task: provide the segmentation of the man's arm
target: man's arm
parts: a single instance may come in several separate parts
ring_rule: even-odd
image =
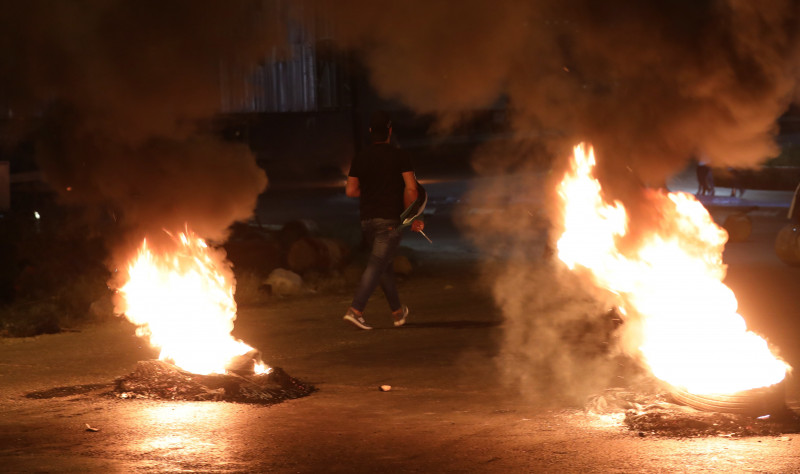
[[[348,197],[360,197],[360,186],[359,179],[352,176],[348,176],[347,179],[345,192]]]
[[[406,208],[412,204],[418,197],[417,182],[413,171],[409,171],[407,172],[403,172],[402,175],[405,184],[404,195],[404,207]]]

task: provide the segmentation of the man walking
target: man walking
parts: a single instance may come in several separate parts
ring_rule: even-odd
[[[389,304],[395,328],[405,324],[409,308],[401,303],[397,289],[392,264],[402,237],[400,214],[418,198],[418,186],[412,164],[408,154],[390,144],[392,129],[390,117],[385,112],[375,112],[370,121],[370,134],[371,144],[354,157],[347,180],[346,196],[360,198],[360,212],[361,226],[365,239],[371,250],[367,266],[360,280],[350,307],[343,319],[364,330],[373,329],[367,323],[363,314],[368,300],[379,284]],[[411,225],[412,230],[418,232],[423,231],[424,223],[416,219]]]

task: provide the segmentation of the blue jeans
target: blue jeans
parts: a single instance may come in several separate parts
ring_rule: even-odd
[[[392,264],[402,237],[399,220],[393,219],[374,218],[360,221],[365,240],[371,248],[369,259],[354,296],[351,306],[362,313],[370,297],[379,284],[393,313],[402,308],[396,285]]]

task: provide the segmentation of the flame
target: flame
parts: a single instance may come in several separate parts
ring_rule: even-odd
[[[626,321],[627,330],[634,332],[636,354],[658,379],[696,394],[726,394],[772,385],[783,380],[790,367],[771,353],[766,341],[748,330],[742,316],[737,313],[738,304],[732,290],[722,283],[725,273],[722,254],[727,237],[726,232],[717,226],[705,208],[690,194],[644,190],[662,219],[656,229],[651,229],[633,249],[620,250],[620,241],[628,232],[629,219],[624,206],[618,200],[610,204],[604,200],[601,186],[593,174],[595,160],[593,148],[580,144],[575,147],[571,167],[557,188],[563,207],[564,230],[557,243],[558,257],[571,269],[587,269],[595,283],[613,294]]]
[[[169,253],[154,253],[148,246],[146,238],[128,269],[128,280],[119,290],[123,305],[120,309],[131,322],[137,325],[137,336],[149,338],[150,344],[160,349],[159,359],[169,361],[189,372],[200,374],[225,373],[227,364],[235,357],[254,351],[252,347],[232,337],[231,333],[236,315],[236,304],[233,297],[234,287],[232,275],[226,279],[206,242],[188,230],[173,238],[177,249]],[[270,370],[257,360],[255,371],[260,374]]]

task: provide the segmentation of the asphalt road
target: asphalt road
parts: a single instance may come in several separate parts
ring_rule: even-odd
[[[144,346],[127,323],[115,319],[75,332],[21,339],[0,339],[0,471],[9,472],[550,472],[800,472],[800,437],[794,435],[743,438],[709,437],[674,439],[629,431],[618,416],[600,416],[585,412],[582,406],[556,398],[535,400],[505,383],[498,359],[508,328],[479,264],[485,256],[460,234],[447,209],[470,202],[462,182],[429,186],[440,210],[428,219],[428,233],[435,245],[410,235],[404,241],[415,250],[419,264],[414,274],[402,282],[400,290],[412,312],[407,326],[394,329],[378,295],[370,304],[370,319],[378,328],[361,332],[340,321],[351,295],[344,291],[269,300],[265,305],[240,308],[235,334],[263,352],[265,361],[320,389],[310,396],[270,406],[225,403],[124,400],[102,397],[97,392],[46,399],[25,398],[26,393],[63,386],[106,384],[131,371],[136,361],[154,357],[154,350]],[[800,367],[800,353],[796,341],[800,335],[800,269],[781,264],[772,249],[775,234],[786,221],[779,211],[763,210],[754,214],[754,232],[748,241],[730,244],[724,257],[729,266],[727,282],[735,291],[749,326],[772,341],[791,365]],[[286,193],[266,197],[260,208],[262,220],[280,222],[279,207],[295,217],[303,207],[321,226],[352,226],[355,206],[334,193]],[[800,388],[792,382],[786,395],[790,403],[800,398]],[[724,217],[725,206],[714,209],[715,216]],[[377,389],[382,383],[393,386],[387,393]],[[87,424],[100,431],[86,431]]]

